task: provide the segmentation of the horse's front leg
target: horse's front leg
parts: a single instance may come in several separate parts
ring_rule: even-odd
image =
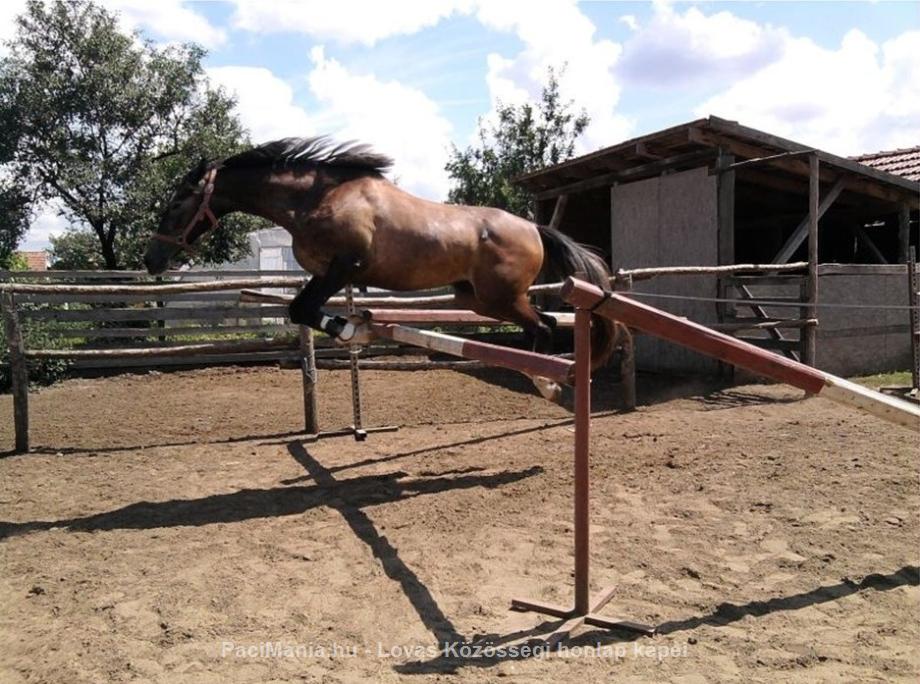
[[[301,325],[305,325],[344,341],[349,341],[356,331],[354,325],[343,316],[330,316],[323,311],[322,307],[333,295],[349,283],[361,266],[361,262],[358,258],[337,256],[333,258],[325,274],[321,276],[313,276],[303,289],[294,299],[289,306],[289,314],[292,322]]]

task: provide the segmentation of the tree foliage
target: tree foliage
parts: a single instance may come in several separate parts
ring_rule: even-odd
[[[512,180],[522,174],[564,161],[573,155],[576,141],[590,121],[585,110],[576,111],[574,102],[561,100],[558,75],[550,68],[539,102],[514,106],[498,103],[496,123],[487,123],[480,118],[478,132],[478,143],[461,150],[454,146],[446,169],[454,182],[447,199],[454,203],[498,207],[532,220],[533,212],[529,194],[513,185]]]
[[[0,269],[13,269],[16,255],[15,250],[28,228],[29,209],[30,199],[22,185],[13,181],[0,182]]]
[[[29,0],[7,54],[0,62],[0,125],[5,126],[0,147],[0,176],[13,179],[20,192],[38,202],[56,200],[73,228],[57,241],[56,256],[76,267],[77,247],[84,251],[84,268],[96,261],[108,268],[138,268],[147,238],[157,223],[160,204],[167,199],[176,180],[200,159],[230,155],[247,145],[246,134],[233,112],[234,100],[223,91],[209,87],[202,67],[203,49],[194,45],[160,47],[119,29],[116,15],[88,0]],[[238,215],[225,218],[222,228],[203,252],[203,261],[216,262],[241,257],[248,249],[246,233],[258,224],[255,219]]]

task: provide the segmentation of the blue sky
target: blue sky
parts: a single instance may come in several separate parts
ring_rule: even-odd
[[[403,187],[432,199],[442,199],[450,183],[443,170],[450,144],[468,145],[481,117],[490,117],[496,101],[517,102],[537,94],[547,67],[568,64],[562,83],[564,94],[586,109],[593,121],[579,147],[583,152],[711,113],[845,155],[920,143],[920,2],[782,2],[716,3],[568,2],[564,0],[396,0],[368,2],[361,0],[184,2],[180,0],[108,0],[105,4],[122,15],[123,24],[161,43],[194,40],[206,45],[209,77],[237,95],[239,113],[256,142],[282,136],[324,133],[365,140],[396,158],[395,176]],[[25,248],[40,248],[64,223],[50,208],[39,216]],[[7,37],[18,0],[0,8],[0,37]]]

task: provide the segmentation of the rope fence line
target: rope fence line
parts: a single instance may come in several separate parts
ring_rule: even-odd
[[[272,276],[263,278],[251,277],[199,282],[171,283],[157,285],[141,284],[110,284],[88,285],[29,283],[7,283],[0,285],[0,291],[15,293],[108,294],[161,295],[255,288],[299,288],[307,280],[306,276]],[[669,275],[720,275],[745,273],[784,272],[803,270],[807,265],[806,261],[787,264],[743,264],[703,267],[689,266],[619,269],[610,279],[611,284],[624,279],[642,280]],[[355,304],[369,306],[389,306],[394,300],[407,302],[413,299],[417,303],[453,301],[453,294],[415,298],[405,297],[355,297]],[[534,285],[528,291],[534,293],[553,293],[561,290],[563,282]],[[344,305],[344,297],[334,299],[329,301],[341,299]]]
[[[801,302],[730,298],[710,297],[631,291],[623,294],[629,296],[719,303],[730,303],[744,305],[751,305],[798,308],[802,306]],[[920,306],[883,304],[859,304],[837,303],[819,303],[812,305],[821,308],[889,310],[905,311],[918,310]]]

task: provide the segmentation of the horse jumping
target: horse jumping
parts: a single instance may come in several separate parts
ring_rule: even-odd
[[[576,273],[606,290],[610,274],[602,259],[560,232],[497,209],[437,203],[412,196],[382,176],[393,161],[359,144],[334,145],[326,137],[285,139],[270,142],[219,161],[202,161],[178,183],[143,259],[151,275],[165,271],[176,252],[191,247],[216,228],[221,217],[235,211],[261,216],[291,232],[295,259],[313,277],[289,306],[292,321],[324,332],[347,343],[355,332],[354,322],[323,312],[326,301],[348,283],[394,290],[414,290],[448,286],[454,287],[458,306],[489,317],[519,323],[532,340],[535,351],[550,353],[555,320],[533,307],[526,292],[542,272],[558,280]],[[594,368],[604,364],[616,348],[616,326],[608,319],[596,317],[592,332]],[[560,388],[554,382],[534,379],[543,394],[557,398]]]

